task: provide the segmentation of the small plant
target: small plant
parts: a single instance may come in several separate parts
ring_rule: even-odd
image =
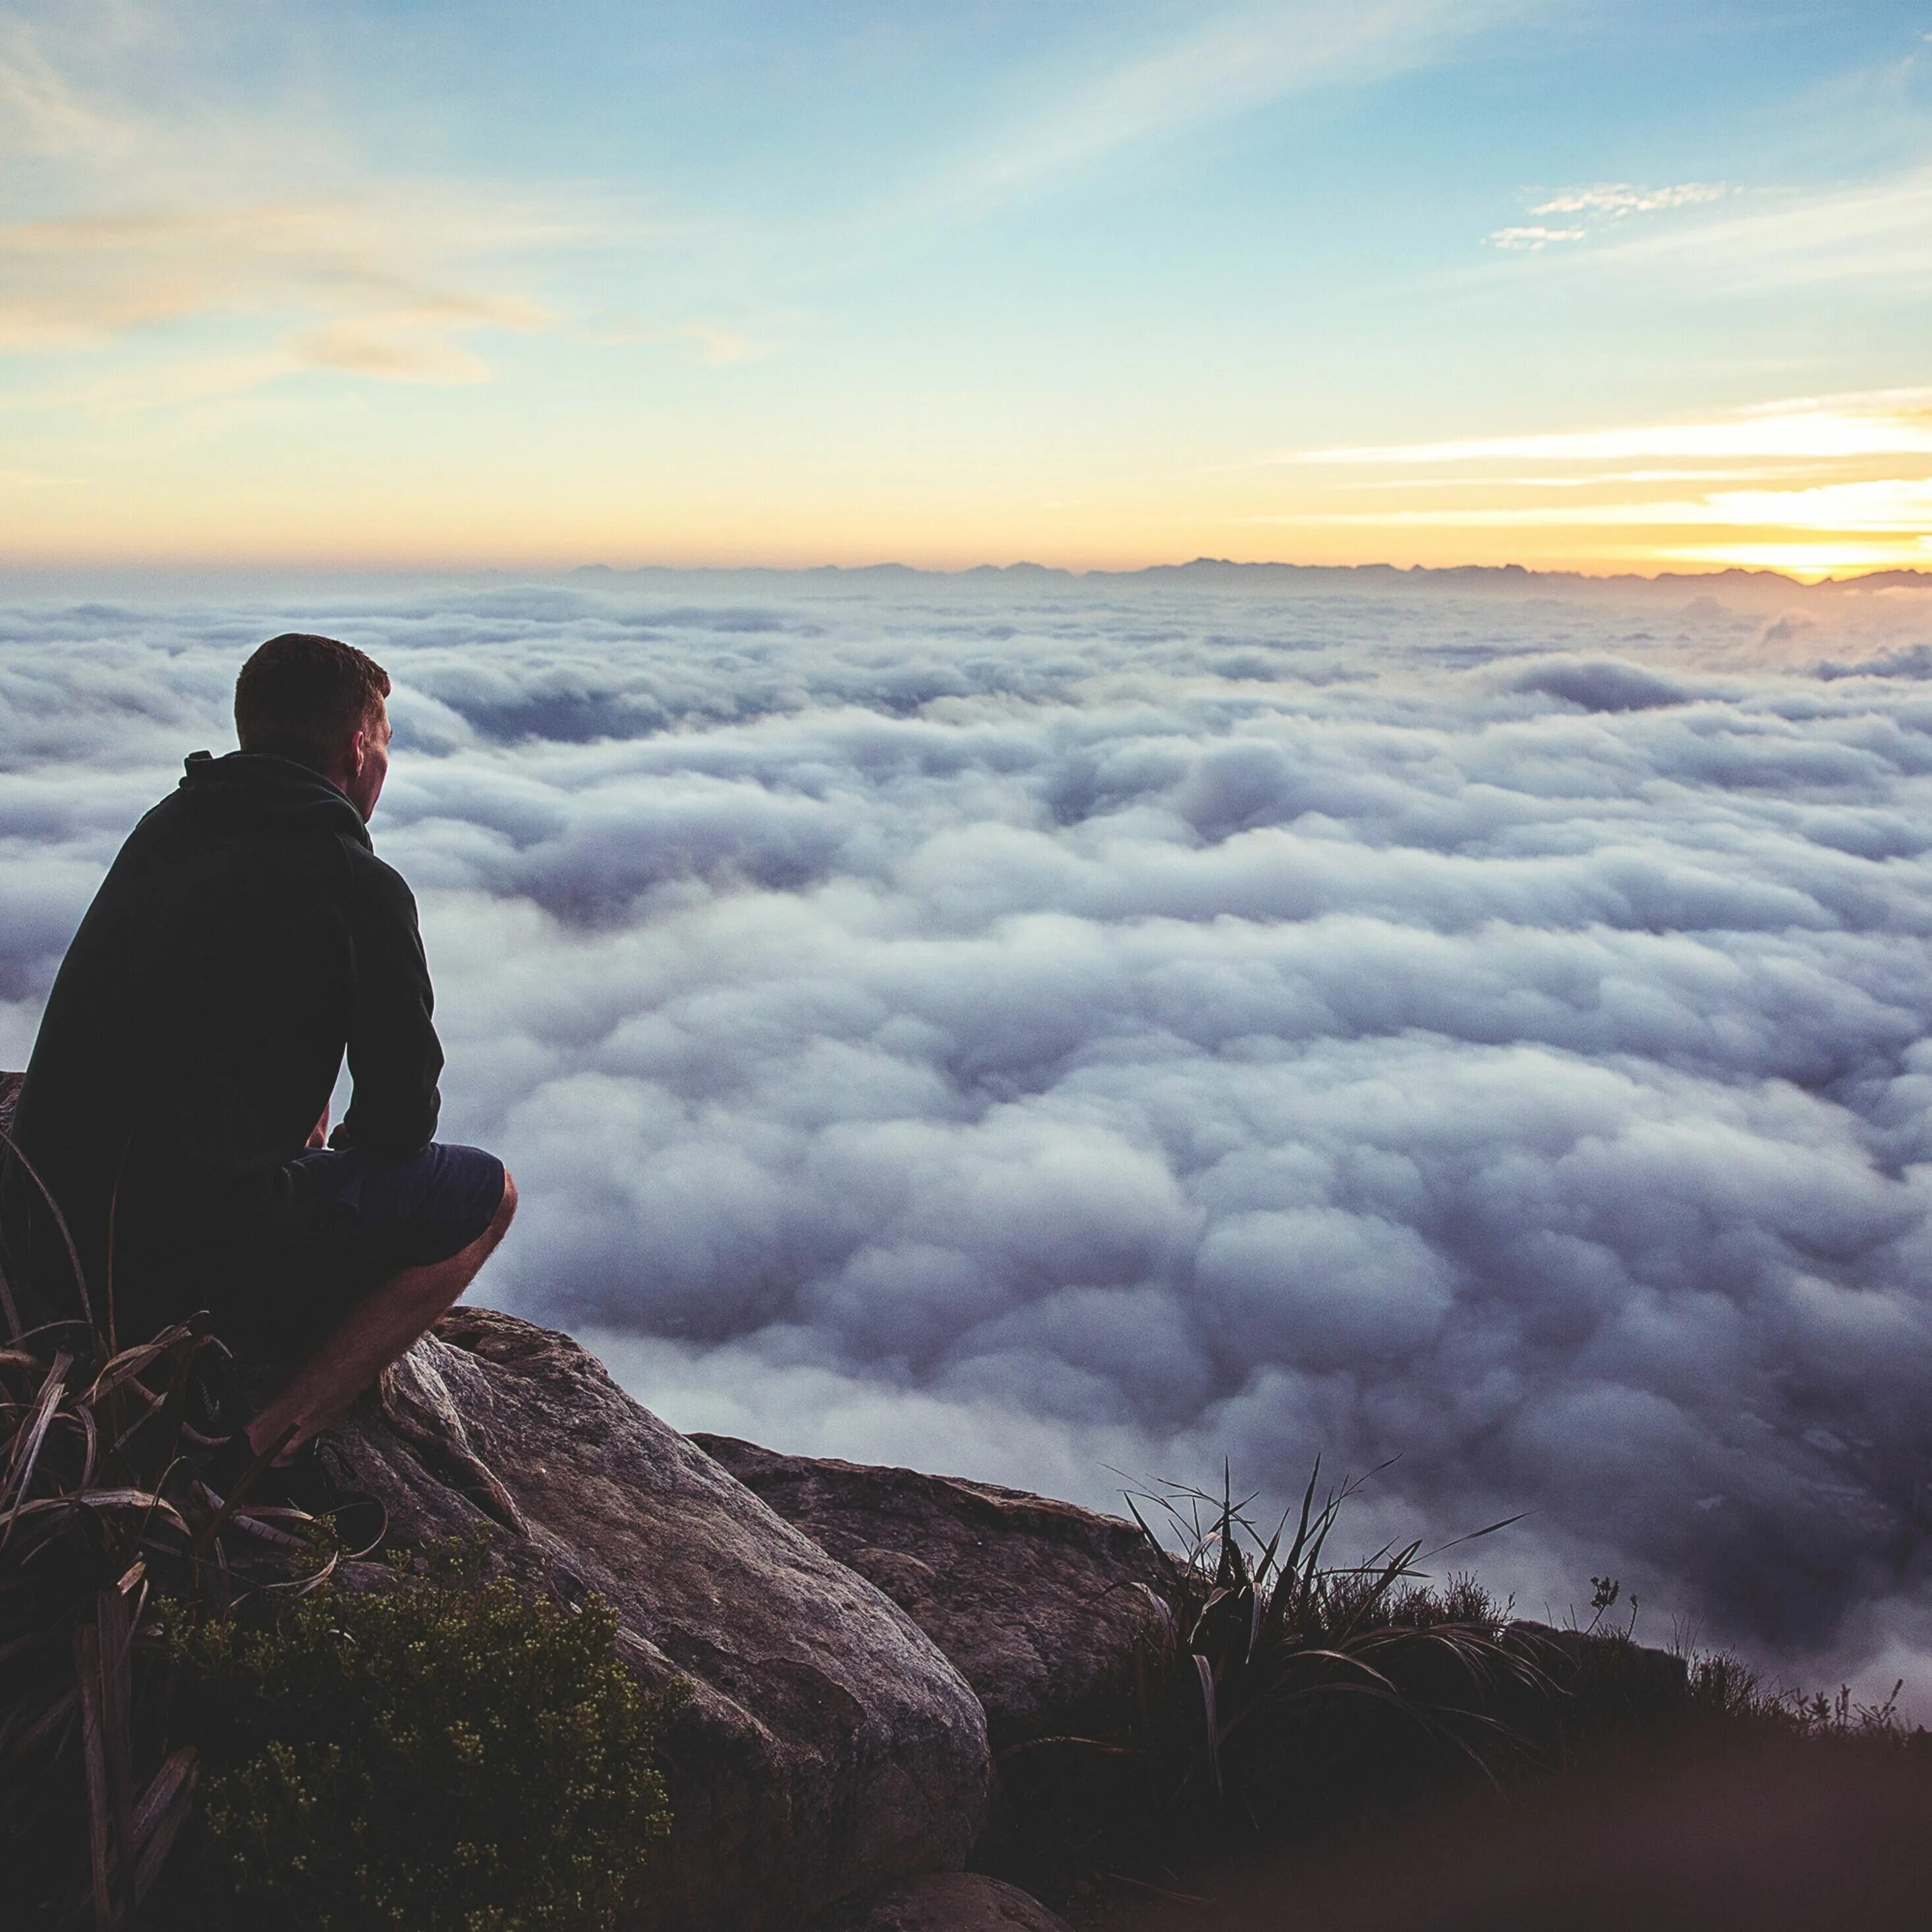
[[[1420,1544],[1388,1547],[1353,1564],[1328,1561],[1330,1538],[1360,1483],[1345,1482],[1321,1498],[1318,1461],[1300,1503],[1270,1532],[1255,1524],[1226,1472],[1221,1495],[1168,1483],[1126,1493],[1127,1506],[1165,1568],[1166,1644],[1142,1658],[1136,1718],[1117,1733],[1037,1740],[1004,1753],[1000,1768],[1015,1837],[1014,1870],[1030,1888],[1064,1898],[1090,1880],[1164,1870],[1162,1859],[1193,1856],[1226,1834],[1300,1835],[1470,1773],[1484,1774],[1519,1750],[1515,1734],[1494,1714],[1524,1697],[1554,1695],[1534,1661],[1503,1636],[1508,1613],[1466,1574],[1437,1585],[1423,1572]]]
[[[596,1932],[608,1925],[650,1846],[670,1828],[664,1788],[652,1759],[656,1726],[668,1706],[645,1700],[614,1652],[616,1613],[594,1597],[578,1611],[482,1576],[486,1543],[393,1559],[394,1588],[365,1594],[326,1586],[286,1606],[268,1628],[250,1628],[234,1618],[171,1620],[169,1643],[183,1672],[179,1720],[202,1764],[208,1840],[197,1883],[216,1924],[332,1932]]]
[[[1686,1659],[1690,1707],[1696,1719],[1742,1732],[1802,1742],[1904,1744],[1926,1734],[1908,1730],[1898,1710],[1905,1680],[1897,1680],[1888,1696],[1876,1705],[1854,1700],[1849,1686],[1841,1685],[1836,1694],[1809,1693],[1765,1683],[1760,1674],[1732,1654],[1719,1652],[1696,1654]]]
[[[1216,1804],[1255,1823],[1307,1818],[1337,1802],[1390,1802],[1459,1769],[1486,1772],[1514,1740],[1491,1714],[1505,1685],[1520,1688],[1540,1679],[1534,1665],[1501,1640],[1508,1613],[1466,1575],[1436,1590],[1421,1569],[1421,1542],[1387,1546],[1354,1564],[1332,1564],[1324,1559],[1339,1516],[1362,1484],[1346,1480],[1318,1502],[1318,1459],[1299,1505],[1267,1534],[1252,1522],[1226,1475],[1221,1497],[1174,1484],[1127,1499],[1143,1532],[1172,1565],[1178,1679],[1198,1697],[1198,1747],[1182,1779],[1183,1795],[1208,1786]],[[1141,1510],[1142,1502],[1164,1519],[1179,1548],[1164,1545]],[[1514,1517],[1457,1540],[1463,1544],[1507,1527]]]
[[[1601,1632],[1604,1618],[1623,1598],[1621,1582],[1612,1576],[1592,1576],[1592,1592],[1589,1607],[1593,1614],[1588,1624],[1582,1627],[1583,1634],[1594,1636]],[[1633,1592],[1628,1599],[1630,1617],[1624,1630],[1604,1634],[1619,1635],[1627,1641],[1634,1638],[1640,1600]]]

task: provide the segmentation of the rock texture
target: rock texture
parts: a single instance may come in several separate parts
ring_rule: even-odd
[[[904,1470],[780,1455],[734,1438],[703,1435],[691,1438],[784,1517],[899,1604],[956,1666],[983,1703],[994,1753],[1044,1736],[1105,1732],[1125,1723],[1132,1711],[1137,1659],[1165,1643],[1168,1621],[1160,1594],[1164,1568],[1135,1526],[1060,1502],[1000,1487]]]
[[[829,1916],[815,1932],[1071,1932],[1065,1921],[1019,1889],[998,1879],[973,1874],[932,1874],[892,1888],[860,1905]]]
[[[693,1694],[664,1734],[663,1759],[676,1818],[673,1836],[646,1874],[628,1932],[753,1932],[788,1926],[832,1901],[921,1871],[959,1865],[979,1832],[986,1805],[988,1768],[984,1717],[972,1690],[899,1607],[776,1514],[702,1452],[624,1394],[593,1358],[564,1336],[480,1309],[458,1308],[330,1433],[356,1481],[379,1496],[390,1510],[392,1539],[406,1544],[467,1534],[486,1517],[496,1524],[499,1561],[525,1575],[547,1572],[567,1596],[595,1589],[619,1611],[627,1656],[647,1689],[686,1677]]]

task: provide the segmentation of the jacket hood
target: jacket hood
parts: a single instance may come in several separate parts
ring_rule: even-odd
[[[218,758],[203,750],[188,756],[179,789],[196,809],[226,820],[306,821],[308,827],[355,838],[366,848],[374,848],[362,815],[344,794],[319,774],[293,760],[271,753],[236,752]]]

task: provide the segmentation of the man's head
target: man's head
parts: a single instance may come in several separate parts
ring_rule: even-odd
[[[274,753],[308,766],[344,792],[367,821],[372,814],[387,773],[391,730],[384,702],[392,688],[388,674],[364,653],[338,640],[316,634],[290,633],[268,640],[250,656],[237,677],[235,714],[239,746],[244,752]]]

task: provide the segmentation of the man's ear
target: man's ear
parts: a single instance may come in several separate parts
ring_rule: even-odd
[[[368,742],[366,728],[358,727],[350,746],[350,774],[352,777],[358,777],[367,760],[368,749]]]

